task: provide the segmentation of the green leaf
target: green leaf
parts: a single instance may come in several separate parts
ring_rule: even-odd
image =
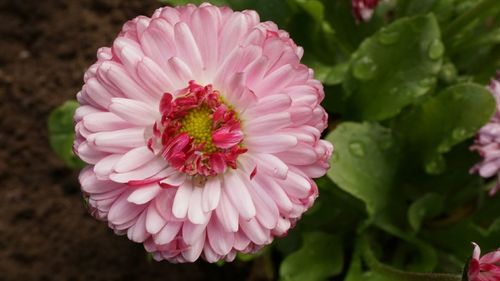
[[[338,44],[343,53],[348,55],[352,53],[366,37],[372,34],[382,25],[383,17],[375,13],[369,23],[357,24],[352,12],[352,8],[351,1],[332,1],[328,0],[326,1],[322,1],[325,9],[325,20],[336,34]],[[381,3],[378,7],[379,8],[385,3]],[[331,56],[335,56],[337,54],[331,54]]]
[[[441,154],[447,152],[455,145],[469,138],[475,134],[479,128],[487,122],[495,110],[495,102],[490,92],[482,86],[469,83],[451,86],[438,94],[438,95],[427,100],[395,122],[394,129],[402,134],[402,136],[408,143],[413,154],[417,161],[421,161],[424,165],[426,171],[431,174],[436,174],[440,173],[444,170],[445,166],[444,160]]]
[[[305,280],[309,281],[322,280],[340,273],[343,266],[343,261],[342,244],[339,237],[321,232],[309,233],[304,234],[304,241],[302,247],[297,251],[291,254],[284,259],[280,267],[280,272],[281,280],[288,281],[301,281]]]
[[[348,116],[355,119],[370,120],[383,120],[397,115],[404,107],[416,102],[433,88],[436,78],[441,66],[444,47],[440,40],[440,33],[438,23],[433,15],[401,19],[383,28],[375,34],[365,40],[351,58],[351,63],[343,84],[346,94]]]
[[[442,211],[443,205],[443,198],[439,195],[434,193],[430,193],[423,196],[416,201],[411,204],[408,213],[408,219],[411,226],[415,232],[419,230],[423,220],[433,217],[437,215]]]
[[[304,10],[316,21],[321,24],[323,22],[324,14],[324,7],[322,3],[320,1],[316,0],[294,0],[297,4],[300,7]]]
[[[372,217],[387,207],[390,200],[394,200],[394,195],[390,193],[393,189],[398,165],[399,153],[399,147],[396,143],[390,130],[377,124],[365,123],[361,124],[349,122],[346,122],[341,124],[325,138],[334,144],[335,150],[331,160],[331,168],[327,174],[339,187],[365,203],[368,212]]]
[[[397,14],[400,16],[407,16],[424,15],[433,12],[441,23],[447,21],[453,16],[453,8],[455,0],[404,0],[398,1]]]
[[[334,66],[319,64],[321,63],[317,63],[311,65],[315,72],[315,78],[327,85],[334,85],[342,83],[349,66],[349,63],[339,63]]]
[[[48,121],[49,140],[52,148],[55,152],[65,163],[68,167],[76,169],[77,168],[81,168],[85,165],[80,159],[75,156],[72,149],[74,138],[74,133],[73,116],[76,109],[79,105],[76,101],[68,101],[63,104],[51,112]]]
[[[370,240],[364,235],[358,240],[358,255],[361,255],[366,264],[372,270],[363,273],[360,266],[356,265],[356,267],[351,267],[347,281],[362,280],[377,280],[392,281],[460,281],[460,275],[425,273],[404,271],[380,262],[375,255],[370,246]],[[363,279],[355,279],[350,276],[368,276],[373,277],[375,278]],[[357,264],[361,263],[358,259]]]

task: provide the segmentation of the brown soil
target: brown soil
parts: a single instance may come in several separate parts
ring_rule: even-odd
[[[174,265],[166,262],[148,262],[142,246],[112,233],[106,225],[91,218],[84,209],[78,183],[76,179],[77,173],[70,170],[51,152],[47,138],[46,119],[52,109],[69,99],[73,99],[81,86],[84,71],[95,59],[97,47],[110,45],[124,21],[140,14],[150,15],[161,4],[155,0],[0,0],[0,280],[237,280],[244,280],[250,273],[250,264],[234,263],[220,267],[199,261],[193,264]]]

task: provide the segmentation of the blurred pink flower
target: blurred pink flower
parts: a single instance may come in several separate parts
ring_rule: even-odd
[[[468,267],[468,281],[500,281],[500,249],[488,253],[481,257],[480,258],[481,251],[479,246],[475,243],[473,243],[473,254]]]
[[[355,17],[357,21],[368,22],[371,18],[373,15],[374,10],[380,1],[381,0],[352,0],[352,6],[354,17]]]
[[[500,73],[496,79],[492,79],[489,88],[496,100],[496,112],[487,124],[481,128],[476,136],[475,143],[471,146],[471,150],[478,151],[482,158],[482,161],[474,166],[471,170],[471,172],[478,172],[482,177],[487,178],[497,175],[497,183],[495,187],[490,190],[490,195],[494,195],[500,188],[500,112]]]
[[[111,47],[98,49],[96,63],[89,68],[84,77],[85,84],[77,96],[81,105],[75,113],[76,129],[75,152],[89,165],[80,173],[80,181],[92,215],[106,222],[118,234],[127,234],[129,239],[143,244],[156,260],[166,259],[172,262],[193,262],[201,256],[209,262],[234,259],[237,251],[251,253],[272,242],[273,237],[284,235],[313,203],[319,193],[313,179],[325,175],[333,146],[319,137],[327,125],[327,115],[320,103],[324,96],[322,84],[313,78],[313,71],[299,62],[304,51],[272,22],[260,22],[258,14],[253,11],[234,12],[228,8],[203,4],[198,7],[193,5],[160,8],[150,17],[140,16],[126,23]]]

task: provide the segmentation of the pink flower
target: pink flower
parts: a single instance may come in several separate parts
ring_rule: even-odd
[[[476,136],[475,143],[471,146],[471,150],[478,151],[482,158],[482,161],[474,166],[471,170],[471,172],[478,172],[481,177],[488,178],[497,175],[497,183],[495,187],[490,190],[490,195],[494,195],[500,188],[500,109],[500,74],[498,74],[498,78],[491,81],[489,88],[496,100],[496,112],[487,124],[481,128]]]
[[[378,4],[380,0],[352,0],[352,4],[353,14],[357,21],[368,22],[371,18],[373,15],[374,10]]]
[[[107,223],[118,234],[127,234],[129,239],[143,244],[156,260],[166,259],[172,262],[193,262],[201,256],[209,262],[234,259],[236,252],[251,253],[272,242],[274,236],[284,236],[313,202],[319,193],[313,179],[325,175],[332,150],[331,144],[319,139],[327,124],[327,115],[320,105],[324,95],[321,83],[313,78],[313,71],[300,63],[303,50],[272,22],[260,22],[258,14],[253,11],[234,12],[227,7],[219,8],[206,3],[198,7],[193,5],[159,8],[151,18],[140,16],[126,23],[111,47],[98,49],[96,63],[89,68],[84,77],[85,84],[77,96],[81,105],[75,114],[76,130],[75,152],[89,165],[80,173],[80,181],[92,214]]]
[[[475,243],[473,243],[473,254],[468,267],[468,281],[500,281],[500,249],[486,254],[480,258],[481,251],[479,246]]]

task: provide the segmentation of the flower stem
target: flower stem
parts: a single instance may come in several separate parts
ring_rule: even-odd
[[[493,9],[498,4],[498,0],[483,0],[472,9],[469,11],[461,15],[452,22],[448,27],[443,30],[443,34],[447,35],[448,42],[454,37],[469,24],[477,19],[482,17]]]

